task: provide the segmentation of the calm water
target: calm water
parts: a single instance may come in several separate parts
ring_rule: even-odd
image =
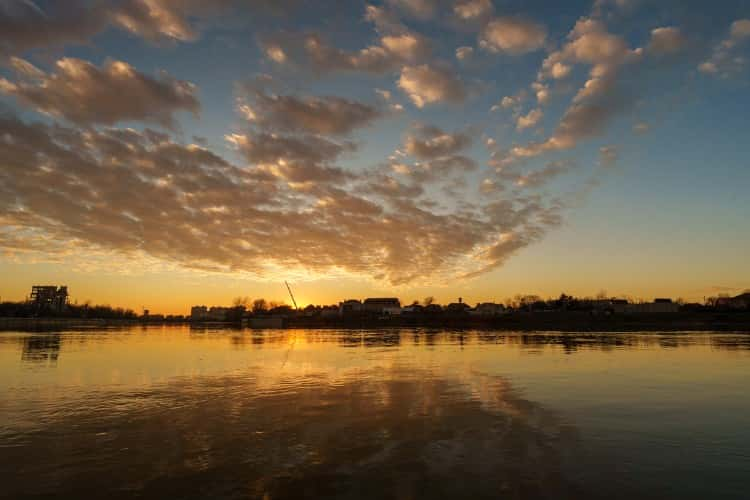
[[[524,334],[407,330],[378,332],[207,330],[183,327],[33,334],[0,332],[0,495],[9,498],[459,498],[645,498],[750,499],[750,336],[723,334]]]

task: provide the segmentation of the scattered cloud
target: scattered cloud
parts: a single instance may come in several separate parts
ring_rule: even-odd
[[[64,244],[59,248],[99,249],[133,256],[142,254],[193,269],[250,274],[259,278],[278,279],[278,273],[302,268],[311,273],[343,272],[361,276],[375,276],[395,284],[457,275],[455,269],[476,273],[496,267],[521,248],[541,238],[546,231],[559,223],[559,206],[536,197],[519,197],[489,202],[470,211],[438,209],[414,178],[403,183],[384,171],[351,172],[342,177],[333,174],[334,170],[302,168],[286,170],[277,162],[274,167],[252,161],[276,156],[254,147],[268,148],[278,140],[270,136],[249,138],[247,166],[235,166],[200,145],[176,143],[163,135],[124,129],[79,130],[63,126],[23,122],[12,116],[0,118],[0,154],[4,163],[0,175],[0,218],[20,238],[46,236]],[[430,174],[437,182],[462,168],[473,168],[472,161],[454,155],[431,159],[418,178]],[[327,149],[316,138],[304,146],[314,150]],[[232,138],[239,147],[246,139],[238,135]],[[337,152],[333,148],[325,160],[330,161]],[[24,243],[12,241],[14,249]]]
[[[703,73],[725,77],[729,77],[743,69],[747,63],[746,58],[738,54],[738,47],[745,44],[750,38],[750,19],[740,19],[733,22],[730,27],[729,35],[715,46],[711,56],[698,66],[698,70]]]
[[[342,155],[356,151],[356,144],[340,137],[350,135],[354,130],[368,126],[383,115],[383,111],[373,106],[356,101],[334,96],[305,96],[268,94],[262,86],[274,83],[263,80],[248,82],[238,87],[237,111],[246,121],[245,130],[228,134],[225,139],[240,155],[267,175],[303,185],[310,182],[331,181],[344,182],[352,176],[347,172],[334,164]],[[381,91],[389,100],[391,93]]]
[[[438,9],[438,5],[436,0],[387,0],[387,3],[399,9],[405,13],[414,17],[424,20],[432,18],[436,13]]]
[[[603,167],[612,167],[616,164],[619,157],[619,152],[616,146],[611,145],[607,146],[603,146],[599,148],[599,165]]]
[[[376,107],[356,101],[334,96],[301,96],[269,94],[245,85],[246,94],[239,98],[239,108],[244,117],[264,129],[288,131],[299,131],[317,134],[331,134],[335,135],[348,134],[354,129],[366,126],[382,116],[383,112]]]
[[[444,102],[463,102],[467,96],[467,91],[465,85],[456,74],[449,70],[441,67],[425,65],[403,67],[397,84],[417,107],[421,108],[429,104]]]
[[[687,41],[678,27],[661,27],[651,30],[651,38],[647,47],[647,51],[652,54],[659,55],[667,55],[679,52],[685,48]]]
[[[551,180],[571,170],[573,163],[566,161],[554,161],[550,162],[541,169],[532,171],[516,176],[511,176],[517,186],[522,187],[534,188],[542,186]]]
[[[552,135],[547,140],[512,147],[503,159],[495,160],[503,164],[510,164],[517,161],[538,156],[546,152],[572,149],[583,139],[601,134],[609,121],[626,107],[629,99],[617,93],[617,78],[621,68],[625,65],[640,61],[643,51],[639,49],[630,49],[624,38],[608,32],[601,20],[594,18],[580,18],[568,36],[568,42],[559,50],[550,53],[543,62],[536,81],[532,83],[532,89],[536,92],[537,102],[541,105],[545,104],[549,97],[548,79],[554,79],[554,69],[557,64],[585,64],[590,66],[589,77],[574,95],[571,103],[564,113]]]
[[[52,55],[26,52],[89,43],[110,28],[157,45],[193,42],[207,32],[208,18],[236,10],[288,13],[296,0],[75,0],[37,4],[29,0],[0,1],[0,57],[5,65],[0,92],[16,99],[21,114],[31,110],[48,115],[43,122],[24,121],[11,113],[0,114],[0,251],[46,246],[52,254],[81,248],[161,259],[189,268],[275,277],[280,270],[296,269],[317,273],[349,273],[397,284],[482,274],[501,265],[514,253],[539,240],[560,222],[567,205],[542,188],[576,167],[560,153],[604,132],[612,119],[632,108],[639,96],[639,74],[627,71],[649,56],[665,64],[687,48],[688,36],[677,26],[649,24],[650,33],[640,49],[609,29],[621,14],[634,7],[634,0],[596,0],[591,10],[560,41],[549,36],[546,26],[528,18],[495,10],[493,0],[388,0],[365,6],[364,20],[372,25],[364,37],[357,37],[331,23],[304,33],[284,16],[257,38],[268,74],[262,82],[235,84],[237,119],[223,135],[230,153],[221,157],[206,139],[178,140],[178,112],[200,113],[197,87],[163,72],[149,76],[122,61],[107,60],[100,65],[67,56],[49,67]],[[492,130],[465,123],[476,115],[442,116],[423,109],[435,104],[465,102],[486,70],[474,61],[476,52],[544,59],[524,90],[500,89],[494,97]],[[356,134],[388,116],[394,124],[416,119],[404,110],[406,98],[436,126],[413,122],[397,144],[383,145],[388,159],[358,158],[354,168],[346,164],[360,149],[367,134]],[[746,65],[740,46],[750,38],[750,19],[738,19],[698,68],[702,73],[729,76]],[[337,95],[310,95],[320,82],[286,79],[297,68],[307,77],[348,73],[328,89],[358,85]],[[621,153],[616,145],[599,147],[599,173],[616,164]],[[487,148],[491,159],[484,165],[471,156],[474,138]],[[165,127],[169,130],[110,128],[131,120]],[[535,138],[517,144],[507,137],[529,130]],[[570,98],[555,121],[553,99]],[[635,135],[649,132],[648,122],[632,125]],[[441,29],[452,30],[449,38],[434,35]],[[543,136],[542,121],[551,131]]]
[[[466,148],[471,145],[471,137],[466,133],[460,132],[452,133],[448,133],[437,127],[431,126],[418,126],[407,134],[404,144],[405,151],[409,154],[419,159],[431,159],[453,155]]]
[[[513,55],[519,55],[538,50],[543,47],[547,36],[545,28],[541,25],[525,19],[510,17],[498,17],[488,22],[484,27],[480,35],[479,47],[494,52],[501,52]]]
[[[639,122],[633,125],[633,132],[639,135],[643,135],[649,132],[650,128],[650,125],[646,122]]]
[[[343,72],[360,72],[380,74],[395,72],[404,64],[410,64],[426,60],[431,52],[430,44],[426,38],[415,33],[405,32],[398,34],[390,34],[380,37],[378,44],[369,46],[358,51],[346,51],[335,47],[326,42],[319,33],[283,33],[261,38],[260,43],[267,58],[279,64],[287,64],[308,68],[320,73]]]
[[[464,0],[456,3],[453,8],[454,14],[458,19],[466,21],[481,20],[492,14],[494,10],[491,0]]]
[[[526,99],[526,91],[522,90],[515,95],[508,96],[504,96],[499,102],[491,107],[491,111],[498,111],[502,109],[507,110],[509,109],[513,111],[516,116],[520,115],[521,107],[522,102]]]
[[[227,0],[130,0],[89,2],[84,0],[68,0],[59,3],[53,2],[44,9],[31,0],[6,0],[0,3],[0,31],[3,35],[0,41],[0,51],[9,54],[18,54],[29,50],[71,44],[85,44],[94,36],[110,27],[115,27],[155,43],[168,42],[188,42],[197,39],[200,34],[191,20],[208,17],[223,12],[232,2]],[[255,10],[274,8],[269,1],[256,2]]]
[[[6,79],[0,79],[0,92],[13,96],[22,103],[44,113],[81,125],[105,124],[109,125],[128,120],[152,122],[171,128],[175,126],[174,114],[179,111],[188,111],[197,115],[200,109],[195,86],[189,82],[178,80],[163,72],[156,78],[141,73],[125,62],[108,59],[100,68],[82,59],[64,58],[55,63],[55,73],[46,73],[20,58],[12,57],[10,62],[20,77],[19,81],[12,82]]]
[[[466,60],[470,58],[473,54],[474,49],[469,46],[462,46],[457,48],[455,53],[457,59],[462,60]]]
[[[535,108],[525,115],[518,117],[516,127],[518,131],[520,131],[536,126],[543,117],[544,115],[543,111],[539,108]]]

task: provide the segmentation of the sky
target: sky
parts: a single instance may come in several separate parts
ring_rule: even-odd
[[[747,1],[607,0],[580,1],[420,0],[347,1],[309,0],[137,0],[65,1],[0,0],[0,300],[23,300],[33,284],[67,284],[73,299],[182,315],[194,304],[227,305],[237,296],[289,302],[284,281],[290,282],[300,305],[386,295],[409,302],[433,295],[438,301],[500,301],[518,294],[594,296],[599,293],[645,300],[663,296],[691,300],[750,289],[750,208],[747,134],[750,103],[750,5]]]

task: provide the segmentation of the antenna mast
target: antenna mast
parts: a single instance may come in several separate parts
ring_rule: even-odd
[[[296,301],[294,297],[291,289],[290,286],[286,280],[285,283],[292,301],[294,305],[295,309],[299,309],[298,308]]]

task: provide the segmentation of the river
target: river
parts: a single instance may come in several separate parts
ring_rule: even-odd
[[[1,332],[0,346],[0,498],[197,498],[323,498],[694,499],[750,499],[750,335],[723,333],[528,333],[410,329],[359,331],[335,330],[239,330],[180,327],[134,327],[41,333]]]

